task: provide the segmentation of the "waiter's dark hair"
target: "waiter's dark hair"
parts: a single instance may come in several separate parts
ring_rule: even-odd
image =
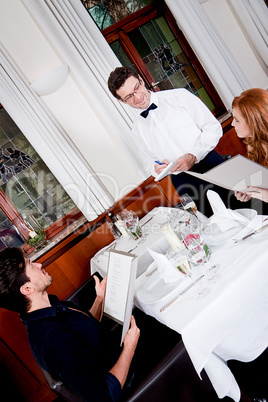
[[[139,79],[139,75],[136,71],[129,67],[118,67],[113,71],[111,72],[108,81],[108,87],[110,91],[115,98],[120,99],[120,97],[117,93],[117,89],[118,91],[124,84],[126,80],[130,77],[134,77],[138,79]]]

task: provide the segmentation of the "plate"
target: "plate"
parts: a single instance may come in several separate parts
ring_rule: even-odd
[[[248,218],[248,222],[245,224],[238,222],[236,226],[224,232],[222,232],[216,224],[209,225],[209,221],[202,233],[205,242],[209,245],[218,245],[223,243],[237,235],[241,232],[245,230],[252,220],[256,217],[257,213],[254,209],[237,209],[234,211],[244,216],[242,217]],[[244,233],[245,236],[248,233]],[[249,229],[249,231],[251,230],[253,229]]]
[[[174,291],[178,292],[178,289],[182,287],[180,286],[185,283],[185,286],[188,282],[188,278],[180,278],[176,281],[171,283],[165,283],[163,279],[158,270],[156,270],[153,274],[145,279],[141,286],[137,289],[136,296],[139,301],[144,304],[151,304],[159,301],[163,299],[167,296],[170,296]],[[154,261],[148,268],[146,272],[150,273],[156,268],[156,264]]]

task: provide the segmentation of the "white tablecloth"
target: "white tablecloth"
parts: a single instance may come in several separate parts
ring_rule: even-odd
[[[155,302],[151,304],[142,303],[141,298],[136,298],[136,304],[148,314],[153,316],[166,325],[180,333],[186,348],[197,372],[205,369],[219,397],[229,396],[235,401],[240,401],[240,391],[237,383],[226,363],[230,358],[246,362],[256,359],[268,346],[268,266],[267,261],[268,235],[267,231],[235,244],[232,240],[217,246],[212,246],[212,255],[209,264],[216,263],[220,264],[217,283],[209,284],[210,292],[203,300],[197,297],[198,289],[208,285],[206,283],[208,275],[200,282],[187,291],[182,297],[163,312],[159,310],[174,298],[174,292]],[[165,221],[166,214],[171,209],[157,208],[144,218],[143,222],[153,215],[153,219],[144,226],[152,227],[153,234],[148,235],[145,242],[132,251],[139,255],[139,276],[136,281],[137,289],[149,280],[145,271],[152,261],[146,250],[147,246],[159,251],[165,252],[169,245],[161,235],[159,225]],[[107,271],[108,257],[103,250],[92,259],[91,266],[92,272],[97,270],[104,275]],[[133,240],[121,239],[116,242],[116,248],[127,251],[137,244]],[[207,267],[198,266],[193,268],[193,277],[197,278],[203,273],[207,274]],[[264,217],[257,216],[252,223],[252,227],[259,227]]]

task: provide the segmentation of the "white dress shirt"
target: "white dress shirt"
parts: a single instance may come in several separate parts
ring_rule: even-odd
[[[204,158],[217,144],[222,134],[222,129],[220,124],[202,101],[195,95],[184,89],[174,89],[151,93],[151,103],[157,104],[157,109],[150,111],[146,119],[140,115],[141,109],[137,116],[132,130],[144,163],[141,169],[144,173],[155,176],[157,175],[154,169],[155,160],[161,161],[164,159],[174,162],[181,156],[185,154],[190,153],[196,156],[198,162]]]

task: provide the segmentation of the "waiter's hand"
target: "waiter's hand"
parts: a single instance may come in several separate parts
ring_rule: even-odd
[[[178,158],[175,164],[171,170],[171,173],[178,171],[186,171],[190,169],[195,163],[197,159],[196,159],[195,155],[188,153]]]
[[[156,163],[154,166],[155,171],[158,175],[159,174],[168,166],[169,162],[168,160],[164,159],[165,160],[161,161],[162,163],[161,165]]]

